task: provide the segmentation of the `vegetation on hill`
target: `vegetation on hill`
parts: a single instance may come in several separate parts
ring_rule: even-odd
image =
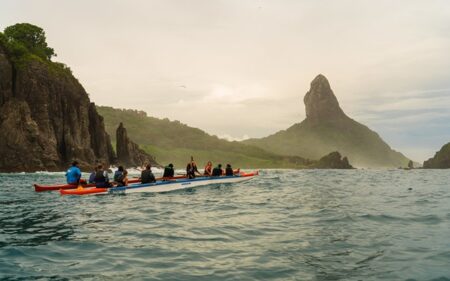
[[[400,153],[393,150],[381,139],[379,135],[363,125],[349,118],[345,118],[338,120],[332,120],[328,122],[322,122],[318,124],[311,123],[306,120],[268,137],[261,139],[252,139],[245,141],[245,143],[255,145],[281,155],[300,155],[312,159],[317,159],[328,151],[336,150],[347,156],[350,160],[351,164],[358,167],[401,167],[406,166],[409,160]]]
[[[51,61],[52,57],[56,56],[55,50],[47,45],[45,31],[40,27],[27,23],[19,23],[14,25],[6,27],[3,32],[0,32],[0,47],[3,47],[12,63],[14,64],[15,68],[24,68],[30,61],[37,61],[44,64],[54,73],[71,73],[71,70],[65,64]]]
[[[65,169],[70,162],[77,160],[83,168],[91,169],[97,161],[107,164],[112,163],[115,159],[110,140],[104,128],[103,122],[82,86],[67,67],[63,64],[50,61],[55,55],[54,50],[47,45],[45,33],[42,28],[26,23],[21,23],[7,27],[0,36],[0,140],[0,171],[13,172],[49,170],[56,171]]]
[[[391,149],[387,143],[383,141],[379,135],[365,126],[348,117],[340,107],[337,99],[332,90],[328,81],[324,75],[318,75],[311,83],[311,88],[306,94],[304,100],[307,118],[300,123],[295,124],[286,130],[280,131],[270,136],[259,139],[251,139],[244,142],[281,155],[298,155],[312,159],[317,159],[332,151],[338,151],[349,158],[350,163],[357,167],[405,167],[409,161],[404,155]]]
[[[446,143],[438,152],[435,153],[434,157],[431,158],[425,161],[424,160],[423,168],[434,169],[449,169],[450,167],[450,143]]]
[[[179,168],[183,168],[190,158],[191,154],[201,166],[209,160],[215,164],[220,163],[224,164],[231,163],[234,167],[249,168],[305,168],[312,162],[301,157],[280,156],[269,152],[257,147],[236,142],[230,142],[208,134],[202,130],[188,126],[177,121],[171,121],[167,119],[160,119],[147,116],[145,112],[141,111],[121,109],[115,109],[111,107],[98,106],[97,110],[103,116],[107,132],[112,136],[112,141],[115,142],[115,131],[121,122],[127,127],[129,137],[148,153],[154,156],[156,161],[161,164],[173,163]]]

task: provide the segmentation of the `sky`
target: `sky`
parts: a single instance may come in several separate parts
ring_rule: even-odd
[[[450,140],[450,1],[380,0],[375,1],[359,0],[272,1],[258,0],[235,1],[195,0],[188,1],[86,0],[69,1],[53,0],[0,0],[0,30],[15,23],[28,22],[44,28],[49,46],[53,47],[58,55],[55,59],[68,65],[96,104],[143,110],[151,116],[176,120],[224,138],[239,140],[251,137],[264,137],[302,121],[305,117],[303,98],[315,76],[320,73],[327,77],[343,109],[349,116],[376,131],[391,147],[420,162],[432,156],[444,144]]]

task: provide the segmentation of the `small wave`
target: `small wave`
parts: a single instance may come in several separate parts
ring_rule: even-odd
[[[364,259],[357,262],[355,263],[357,264],[361,264],[369,262],[372,260],[376,259],[378,257],[383,255],[384,253],[384,251],[382,250],[380,251],[379,251],[371,255]]]

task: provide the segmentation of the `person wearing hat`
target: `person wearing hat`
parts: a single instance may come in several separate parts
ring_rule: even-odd
[[[169,165],[164,168],[163,178],[165,178],[165,179],[174,177],[174,167],[172,163],[169,164]]]
[[[78,162],[77,161],[73,161],[72,166],[67,170],[65,175],[67,180],[67,183],[70,184],[77,185],[80,183],[81,175],[81,171],[78,166]]]

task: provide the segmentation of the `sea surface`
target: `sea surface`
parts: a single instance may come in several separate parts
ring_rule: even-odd
[[[259,177],[245,183],[200,187],[196,189],[156,195],[142,193],[125,195],[72,197],[60,196],[58,192],[34,193],[32,183],[47,183],[64,182],[63,173],[0,174],[0,279],[5,280],[450,280],[450,170],[263,170]]]

